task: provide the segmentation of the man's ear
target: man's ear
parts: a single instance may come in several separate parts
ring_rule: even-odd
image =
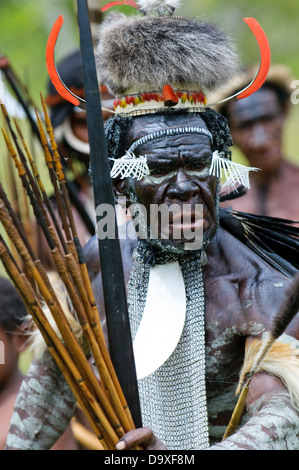
[[[127,180],[118,178],[119,179],[114,180],[113,183],[113,187],[116,199],[122,196],[126,196],[126,181]]]
[[[127,188],[126,179],[120,179],[120,178],[113,181],[113,187],[115,199],[116,203],[119,203],[122,205],[124,204],[123,202],[120,203],[121,200],[122,199],[126,201],[125,203],[126,209],[130,206],[131,202],[128,193]]]

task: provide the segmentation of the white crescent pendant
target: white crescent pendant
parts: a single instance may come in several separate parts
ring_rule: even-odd
[[[179,263],[175,262],[161,265],[157,265],[150,269],[148,292],[143,316],[136,335],[133,345],[137,378],[140,379],[146,377],[156,370],[169,358],[179,342],[184,327],[186,315],[186,298],[184,281]]]

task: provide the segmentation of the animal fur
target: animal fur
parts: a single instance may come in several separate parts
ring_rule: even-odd
[[[159,17],[135,15],[128,17],[121,13],[111,12],[104,21],[100,29],[98,46],[96,56],[98,72],[101,83],[105,84],[115,96],[120,97],[127,95],[149,92],[161,92],[165,84],[170,84],[174,90],[189,91],[211,90],[223,85],[237,73],[238,61],[234,46],[225,34],[215,25],[187,18],[169,16],[165,17]]]
[[[157,11],[159,15],[160,14],[162,15],[169,14],[173,14],[176,8],[180,7],[180,0],[138,0],[139,10],[146,14],[147,14],[152,11]]]
[[[80,324],[75,318],[69,307],[66,294],[63,287],[56,276],[49,273],[50,280],[57,298],[74,333],[78,341],[87,355],[88,353],[88,349],[87,342]],[[35,325],[31,317],[28,319],[32,321],[32,327],[30,332],[28,335],[28,340],[29,348],[35,358],[39,360],[47,348],[47,346],[39,329]],[[42,303],[42,309],[50,324],[59,338],[61,339],[61,335],[54,319],[48,307],[45,303]]]
[[[256,372],[265,372],[279,378],[287,388],[291,396],[292,400],[294,406],[299,409],[299,356],[298,343],[298,341],[294,348],[295,339],[290,337],[285,338],[290,342],[277,341],[275,342],[259,367]],[[245,383],[246,375],[250,372],[255,361],[256,357],[262,346],[264,341],[253,340],[255,341],[246,343],[244,363],[240,373],[239,384]],[[236,394],[239,394],[241,389],[241,384],[237,389]]]

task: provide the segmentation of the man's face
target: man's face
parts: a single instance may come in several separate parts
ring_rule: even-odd
[[[209,138],[205,135],[193,134],[183,134],[181,135],[163,137],[138,147],[134,152],[136,156],[146,155],[150,175],[139,181],[131,179],[127,181],[127,187],[132,199],[145,207],[147,220],[147,227],[153,227],[153,221],[150,217],[153,212],[153,208],[162,205],[177,209],[169,212],[168,233],[163,226],[158,228],[158,238],[168,244],[167,237],[175,247],[185,248],[185,243],[194,239],[194,235],[190,239],[190,232],[202,233],[205,246],[215,233],[217,226],[217,210],[216,205],[217,179],[209,175],[212,152]],[[143,136],[159,130],[188,126],[207,128],[203,120],[197,115],[187,115],[185,116],[148,116],[135,119],[131,132],[132,142]],[[199,249],[191,248],[192,244],[188,243],[189,249]]]
[[[281,150],[282,144],[282,129],[285,115],[280,106],[275,92],[271,89],[263,88],[246,98],[229,103],[228,108],[228,120],[234,144],[238,147],[249,161],[251,166],[257,167],[264,171],[276,170],[282,158]]]

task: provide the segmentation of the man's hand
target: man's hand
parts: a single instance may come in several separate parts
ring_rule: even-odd
[[[145,427],[136,429],[135,429],[125,434],[120,440],[116,446],[116,450],[129,450],[138,445],[142,446],[144,450],[164,450],[168,448],[155,436],[150,428]]]

